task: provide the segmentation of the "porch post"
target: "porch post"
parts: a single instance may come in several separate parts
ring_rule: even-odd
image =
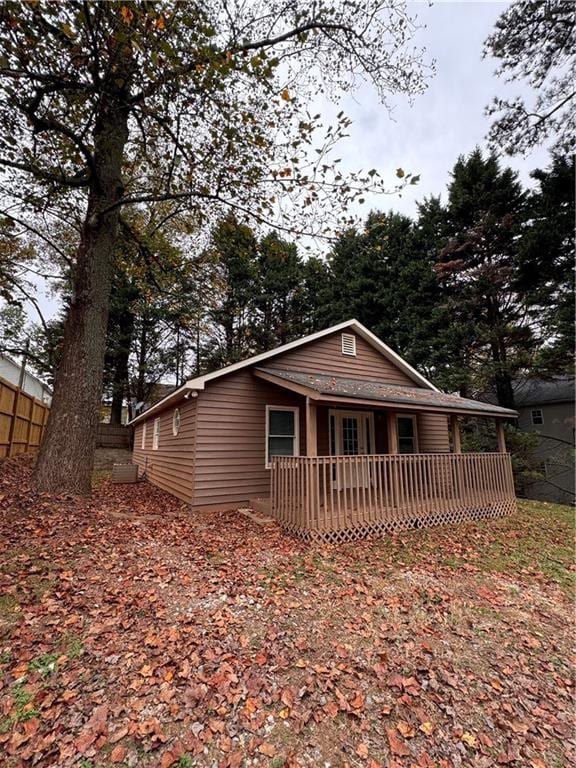
[[[392,411],[386,411],[388,439],[388,453],[393,454],[398,454],[398,435],[396,413]]]
[[[461,440],[460,430],[459,427],[458,416],[454,414],[451,414],[450,417],[451,430],[453,439],[453,453],[462,453]]]
[[[496,419],[496,426],[498,441],[498,452],[503,453],[507,452],[505,436],[504,427],[504,422],[500,419]]]
[[[313,457],[317,456],[317,408],[315,403],[312,402],[308,396],[306,399],[306,455],[309,457]]]

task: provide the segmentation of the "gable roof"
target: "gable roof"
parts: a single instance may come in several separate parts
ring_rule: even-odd
[[[179,388],[133,419],[129,424],[134,424],[150,416],[150,414],[184,397],[192,391],[203,390],[207,382],[253,365],[261,363],[271,358],[345,329],[355,332],[391,362],[403,371],[414,381],[422,387],[437,392],[439,391],[434,385],[418,372],[414,368],[356,319],[351,319],[288,343],[281,346],[230,365],[216,371],[189,380]]]

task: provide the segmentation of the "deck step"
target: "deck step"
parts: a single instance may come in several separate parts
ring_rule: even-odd
[[[271,514],[271,505],[269,497],[260,497],[256,498],[249,499],[249,505],[252,510],[256,513],[260,515],[267,515],[267,516]]]
[[[274,519],[270,515],[270,498],[257,498],[249,500],[249,507],[245,508],[240,508],[239,512],[254,522],[260,525],[269,525],[275,523]]]

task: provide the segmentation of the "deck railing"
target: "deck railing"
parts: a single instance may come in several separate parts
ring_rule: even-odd
[[[371,533],[382,533],[396,530],[506,514],[515,510],[515,496],[510,455],[502,453],[459,453],[455,454],[400,454],[356,456],[295,457],[275,457],[272,462],[271,481],[271,512],[287,530],[309,539],[331,541],[346,541]]]

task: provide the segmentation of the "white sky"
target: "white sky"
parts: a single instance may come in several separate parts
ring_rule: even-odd
[[[409,2],[410,13],[417,16],[422,27],[414,39],[417,46],[427,48],[427,59],[435,59],[436,71],[424,95],[416,97],[412,106],[405,100],[397,99],[391,120],[387,111],[376,102],[369,86],[361,89],[343,103],[345,112],[353,119],[352,138],[340,147],[339,154],[349,167],[376,168],[394,185],[396,167],[420,176],[419,183],[403,192],[402,197],[396,195],[368,197],[361,211],[392,209],[409,215],[416,214],[416,202],[432,194],[445,196],[446,187],[450,180],[450,172],[459,155],[471,152],[477,144],[485,148],[485,138],[491,122],[484,114],[485,108],[496,96],[530,94],[522,84],[506,84],[494,75],[497,63],[494,59],[482,59],[483,43],[493,29],[496,20],[510,3],[485,1],[481,2],[437,2],[431,6],[426,2]],[[522,182],[528,186],[534,183],[529,174],[531,170],[549,165],[548,152],[540,147],[525,158],[502,157],[502,163],[519,171]]]
[[[450,172],[459,154],[469,153],[476,145],[485,146],[484,138],[491,122],[484,114],[485,107],[497,95],[515,95],[523,93],[522,85],[507,85],[494,76],[495,60],[482,60],[483,42],[493,29],[496,20],[509,3],[499,2],[448,2],[443,0],[431,6],[426,2],[409,2],[411,14],[417,15],[422,26],[413,42],[427,49],[427,58],[436,60],[436,73],[425,94],[416,98],[411,107],[406,100],[397,99],[392,120],[386,109],[377,102],[370,87],[366,86],[347,98],[339,106],[325,105],[326,118],[342,108],[353,121],[350,138],[340,145],[338,155],[343,158],[342,167],[369,169],[375,167],[389,180],[392,188],[396,182],[395,169],[401,166],[405,171],[420,175],[420,183],[406,190],[401,197],[396,195],[369,197],[358,212],[365,216],[371,209],[394,210],[408,214],[416,214],[416,202],[432,194],[445,196],[446,186],[450,179]],[[548,155],[544,148],[539,148],[526,158],[503,158],[503,162],[518,170],[525,185],[532,184],[529,174],[532,169],[548,165]],[[58,307],[53,298],[39,296],[41,307],[48,317],[55,314]],[[37,321],[32,309],[31,318]]]

